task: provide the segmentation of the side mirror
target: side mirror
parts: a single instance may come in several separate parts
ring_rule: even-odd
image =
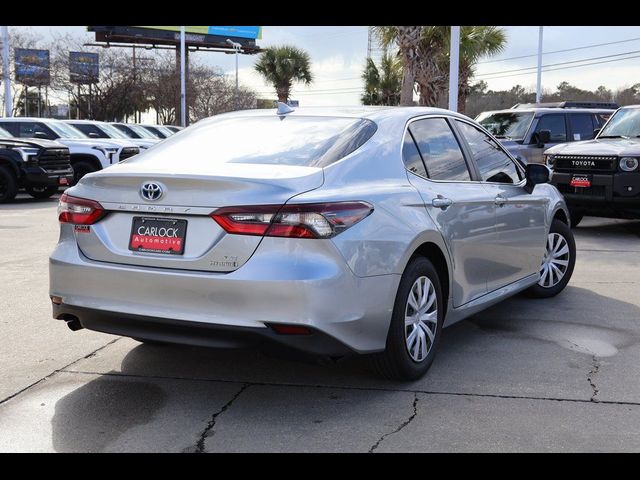
[[[100,138],[100,137],[97,133],[93,132],[89,132],[88,134],[89,138]]]
[[[597,137],[601,130],[601,128],[596,128],[598,129],[594,129],[593,134],[594,139],[596,137]]]
[[[551,141],[551,131],[549,130],[540,130],[537,134],[537,147],[542,148],[548,143]]]
[[[46,133],[42,131],[38,131],[34,132],[34,138],[45,139],[49,139],[49,135]]]
[[[526,184],[524,188],[526,192],[530,194],[533,192],[535,185],[539,184],[548,183],[550,178],[550,172],[549,168],[545,165],[541,164],[536,164],[532,163],[526,165],[525,172]]]

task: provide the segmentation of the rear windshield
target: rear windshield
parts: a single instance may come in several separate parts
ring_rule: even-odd
[[[479,123],[497,138],[516,140],[522,140],[524,137],[532,121],[534,114],[533,112],[504,112],[496,113],[484,112],[475,119]]]
[[[145,155],[133,157],[131,161],[151,161],[156,155],[197,158],[207,162],[224,163],[273,164],[313,167],[324,167],[339,160],[362,146],[375,132],[377,128],[376,124],[369,120],[363,119],[328,117],[281,117],[273,116],[223,118],[194,125],[182,131],[180,135],[171,136],[156,146],[150,156]]]

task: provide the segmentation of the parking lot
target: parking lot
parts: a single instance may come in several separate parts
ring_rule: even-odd
[[[199,452],[294,451],[366,452],[417,451],[638,451],[640,447],[640,383],[637,376],[640,359],[640,221],[586,218],[575,231],[579,255],[573,277],[564,293],[548,301],[516,296],[445,330],[436,360],[426,377],[413,383],[388,382],[375,377],[362,359],[349,359],[329,366],[265,355],[251,351],[221,351],[179,346],[150,346],[131,340],[83,330],[73,333],[60,321],[52,320],[48,292],[48,256],[57,241],[56,198],[41,202],[22,195],[12,204],[0,206],[0,309],[0,451],[74,452],[133,451]]]

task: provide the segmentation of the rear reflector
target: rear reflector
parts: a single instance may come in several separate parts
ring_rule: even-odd
[[[106,212],[98,202],[91,200],[81,198],[73,197],[64,193],[60,199],[58,207],[59,221],[62,223],[69,223],[77,225],[92,225],[106,215]]]
[[[268,325],[277,333],[287,335],[310,335],[314,332],[312,330],[306,327],[300,326],[289,325],[273,324]]]
[[[330,238],[349,228],[368,216],[374,209],[369,203],[357,201],[358,202],[341,202],[314,204],[304,204],[253,206],[227,207],[216,210],[210,216],[228,233],[244,235],[252,235],[276,237],[305,238]]]
[[[61,305],[63,302],[63,301],[62,297],[58,296],[50,296],[50,298],[53,304],[57,305]]]

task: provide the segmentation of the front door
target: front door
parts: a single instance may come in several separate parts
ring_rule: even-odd
[[[487,273],[488,291],[493,291],[539,271],[546,243],[545,238],[547,229],[545,217],[547,197],[534,193],[529,195],[524,189],[524,173],[508,155],[499,144],[483,131],[468,123],[456,120],[456,125],[466,141],[483,184],[494,203],[496,242],[492,257],[492,265]]]

